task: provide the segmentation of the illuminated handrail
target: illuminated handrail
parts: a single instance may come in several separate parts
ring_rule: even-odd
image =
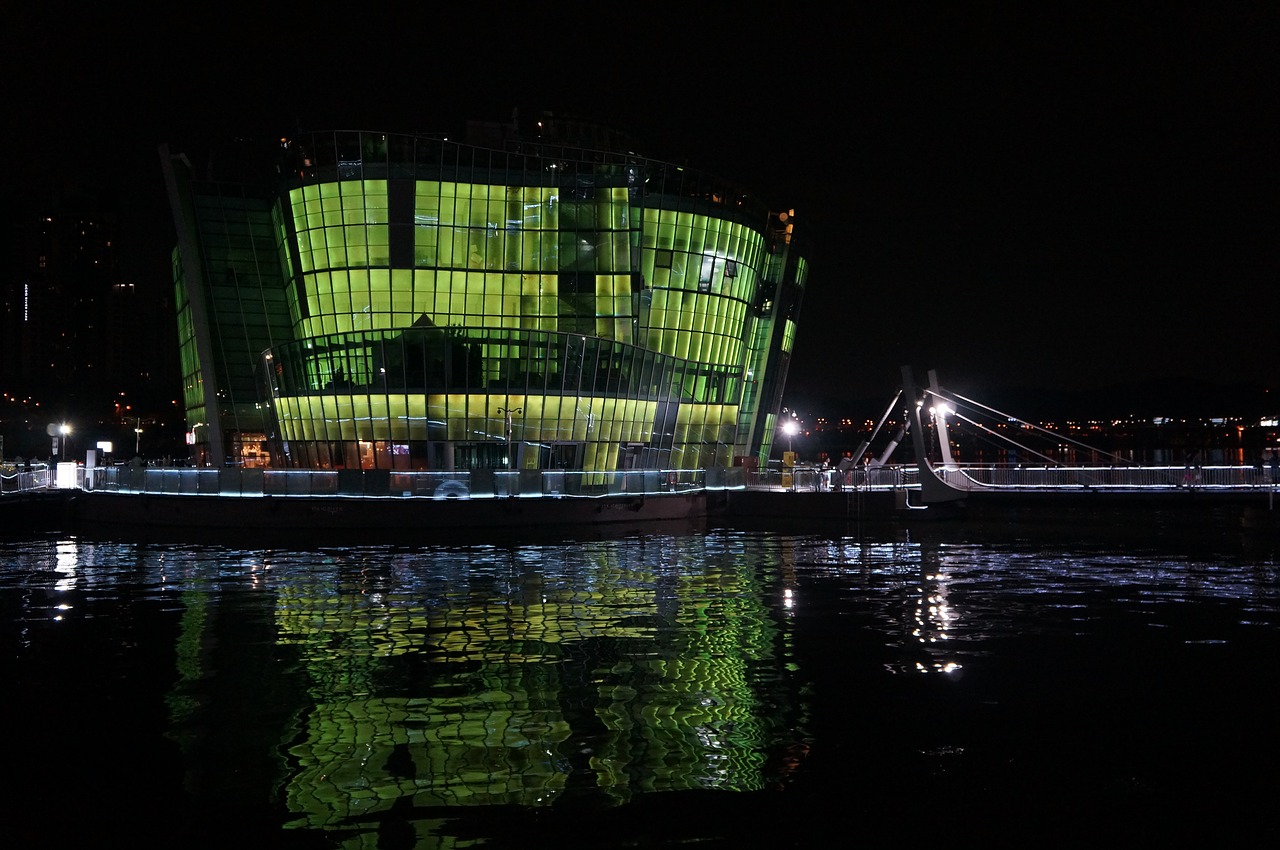
[[[29,470],[0,471],[0,494],[11,494],[46,489],[51,486],[50,469],[42,464],[40,467]]]
[[[1208,465],[1202,466],[1090,466],[1080,467],[987,465],[935,470],[944,481],[963,489],[1025,491],[1048,490],[1089,490],[1138,491],[1187,489],[1206,490],[1248,491],[1275,486],[1280,482],[1273,480],[1269,472],[1253,466]]]
[[[934,472],[946,483],[957,489],[972,492],[1016,491],[1020,492],[1088,490],[1126,492],[1178,490],[1245,492],[1280,487],[1280,480],[1273,479],[1270,471],[1252,466],[1164,466],[1128,467],[1094,466],[1080,467],[978,465],[974,466],[935,467]],[[804,492],[919,489],[919,469],[913,465],[855,469],[844,472],[808,467],[750,472],[747,477],[747,488]]]
[[[258,497],[356,497],[417,498],[441,500],[511,498],[597,498],[615,496],[652,496],[744,487],[742,469],[719,469],[623,470],[597,472],[573,470],[478,470],[455,472],[384,470],[292,470],[224,468],[170,468],[132,467],[128,465],[97,469],[86,489],[123,493],[148,493]]]
[[[863,467],[848,470],[828,469],[817,467],[796,467],[788,469],[759,470],[747,473],[746,482],[747,489],[786,490],[803,492],[918,489],[918,470],[913,466],[891,466]]]
[[[705,490],[739,489],[826,492],[919,490],[919,469],[912,464],[839,470],[807,467],[750,471],[742,467],[678,470],[622,470],[594,472],[575,470],[477,470],[456,472],[381,470],[297,470],[217,468],[98,467],[81,484],[86,489],[121,492],[270,497],[318,496],[453,499],[530,498],[588,498],[667,495]],[[956,488],[976,492],[1033,492],[1102,491],[1128,492],[1188,490],[1234,492],[1280,489],[1269,470],[1250,466],[1073,467],[977,465],[934,469],[939,477]],[[49,487],[50,477],[47,470],[0,476],[6,493]]]

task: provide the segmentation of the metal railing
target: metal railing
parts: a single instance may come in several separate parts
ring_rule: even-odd
[[[1249,466],[1052,467],[986,465],[974,466],[935,467],[935,471],[942,480],[957,489],[973,491],[1046,491],[1091,490],[1138,491],[1187,489],[1225,491],[1247,491],[1280,487],[1280,478],[1267,469]],[[916,465],[853,469],[846,472],[809,467],[752,472],[747,475],[747,488],[811,492],[851,490],[919,489],[919,471]]]
[[[752,489],[783,490],[805,492],[856,490],[893,490],[919,488],[918,469],[914,466],[899,466],[895,465],[852,469],[846,471],[813,467],[797,467],[779,470],[775,469],[754,471],[746,474],[746,487]]]
[[[245,496],[366,496],[447,499],[640,496],[723,489],[752,489],[805,492],[919,489],[919,470],[913,465],[862,467],[846,471],[809,467],[752,471],[741,467],[679,470],[623,470],[604,472],[553,470],[476,470],[457,472],[370,470],[296,470],[119,466],[75,469],[74,481],[43,464],[30,469],[0,468],[0,495],[64,486],[97,491]],[[1223,491],[1244,491],[1280,488],[1280,479],[1271,470],[1250,466],[1055,467],[985,465],[935,468],[940,478],[958,489],[1024,491],[1104,490],[1127,491],[1192,489]]]
[[[330,496],[453,499],[528,498],[587,498],[658,495],[743,487],[743,469],[627,470],[604,472],[548,470],[476,470],[457,472],[370,470],[284,470],[228,468],[163,468],[116,466],[89,470],[84,479],[83,489],[110,492],[239,496]]]
[[[1245,491],[1273,487],[1280,483],[1270,471],[1252,466],[1189,466],[1095,467],[1010,466],[990,465],[986,466],[967,466],[936,470],[943,480],[961,489],[980,490],[1017,490],[1021,491],[1083,489],[1130,491],[1188,489]]]
[[[13,466],[0,468],[0,494],[17,493],[45,489],[52,485],[50,469],[46,464],[39,464],[28,467],[20,468]]]

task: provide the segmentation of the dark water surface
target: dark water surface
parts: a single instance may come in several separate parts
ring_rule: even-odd
[[[826,847],[927,841],[930,846],[1225,846],[1277,840],[1280,605],[1275,542],[1233,533],[1144,528],[1047,532],[1025,529],[928,526],[871,532],[711,529],[516,545],[307,548],[44,539],[0,541],[0,618],[6,738],[0,846],[424,848]]]

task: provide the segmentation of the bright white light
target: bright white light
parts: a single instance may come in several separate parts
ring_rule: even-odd
[[[77,469],[77,464],[73,462],[59,462],[56,467],[55,482],[55,486],[60,489],[74,489],[77,485],[76,477]]]
[[[796,420],[788,419],[782,426],[782,430],[787,436],[792,436],[798,433],[800,429],[800,427]]]

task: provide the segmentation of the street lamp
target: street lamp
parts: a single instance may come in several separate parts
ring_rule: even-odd
[[[137,424],[134,430],[135,434],[135,455],[140,455],[140,440],[143,430],[141,427],[141,420],[139,416],[136,420]]]
[[[793,452],[793,438],[800,430],[800,426],[797,420],[793,419],[787,419],[782,426],[782,432],[788,436],[788,452]]]
[[[497,412],[505,415],[505,438],[508,445],[507,454],[508,454],[507,463],[509,468],[512,464],[512,460],[510,446],[513,430],[513,414],[522,414],[523,411],[521,407],[511,408],[498,407]]]
[[[186,441],[187,445],[191,446],[192,463],[197,466],[204,465],[206,451],[201,449],[197,444],[197,429],[201,427],[208,427],[208,423],[202,422],[196,422],[191,425],[186,437]]]

